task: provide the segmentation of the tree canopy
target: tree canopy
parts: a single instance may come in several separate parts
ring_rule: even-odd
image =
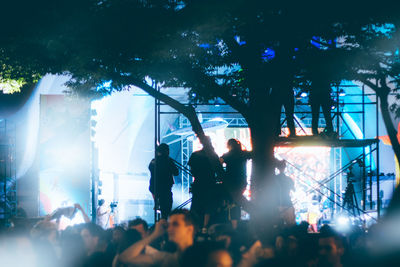
[[[94,96],[100,96],[116,90],[128,89],[132,85],[137,86],[186,115],[201,139],[204,134],[195,114],[193,107],[184,105],[148,85],[144,79],[149,78],[157,81],[165,87],[187,87],[191,103],[199,103],[219,98],[243,115],[250,127],[255,158],[253,174],[261,178],[265,170],[265,161],[272,158],[274,121],[279,114],[273,109],[277,101],[274,91],[309,90],[311,84],[319,81],[329,84],[339,84],[343,80],[359,81],[374,89],[382,100],[382,112],[388,111],[387,95],[391,90],[396,89],[399,75],[399,25],[398,4],[394,1],[382,1],[373,5],[359,1],[292,1],[196,0],[177,1],[157,0],[99,0],[25,1],[21,0],[7,3],[5,15],[0,18],[2,25],[0,45],[1,80],[15,79],[31,83],[46,73],[58,73],[70,75],[69,85],[75,93]],[[387,113],[383,116],[397,156],[400,157],[400,147],[397,141],[396,132]],[[111,81],[110,87],[100,86],[106,81]]]

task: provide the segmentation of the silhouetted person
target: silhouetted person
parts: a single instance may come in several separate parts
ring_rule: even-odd
[[[273,106],[274,112],[273,112],[275,121],[276,119],[275,126],[275,136],[279,136],[281,132],[281,123],[280,125],[281,110],[282,106],[284,106],[287,123],[289,130],[289,137],[293,137],[296,136],[295,126],[294,119],[294,98],[293,93],[292,80],[283,80],[278,84],[274,85],[272,89],[272,99],[274,107]]]
[[[192,200],[191,211],[193,211],[200,217],[200,221],[203,223],[203,227],[207,227],[209,221],[210,215],[215,205],[216,174],[215,168],[208,157],[204,148],[204,146],[201,150],[193,152],[189,160],[188,164],[190,167],[194,180],[192,187]]]
[[[281,115],[281,108],[284,107],[287,122],[287,126],[289,129],[289,136],[292,137],[296,136],[294,120],[294,106],[293,83],[294,73],[296,73],[294,61],[294,49],[292,46],[292,42],[288,40],[281,40],[278,47],[276,47],[276,57],[271,62],[274,73],[273,77],[270,77],[269,84],[272,89],[271,94],[272,103],[273,107],[274,129],[275,136],[279,136],[281,132],[281,125],[280,121]]]
[[[291,225],[295,225],[295,213],[292,201],[291,202],[290,191],[294,191],[294,183],[291,178],[284,174],[286,168],[286,164],[285,160],[277,161],[277,166],[276,166],[280,173],[276,176],[279,189],[279,208],[280,216],[284,224]]]
[[[230,196],[230,202],[236,206],[231,212],[234,221],[240,219],[240,207],[245,201],[243,194],[246,188],[247,184],[247,160],[251,158],[251,152],[242,150],[241,143],[237,140],[232,138],[227,141],[227,147],[229,151],[221,156],[221,162],[226,164],[226,172],[223,183],[225,188]]]
[[[331,92],[331,87],[329,82],[322,79],[315,79],[312,81],[312,85],[310,93],[310,101],[312,113],[312,135],[319,135],[318,129],[318,125],[320,108],[321,107],[325,118],[326,124],[325,132],[327,136],[331,136],[334,134],[333,129],[331,114],[331,108],[332,102],[330,94]]]
[[[227,147],[229,151],[221,156],[221,161],[226,164],[226,175],[224,183],[232,192],[236,192],[242,194],[246,188],[247,184],[247,160],[251,158],[251,152],[242,150],[241,143],[237,140],[232,138],[227,141]]]
[[[149,189],[153,196],[155,203],[156,208],[159,205],[161,212],[161,217],[165,219],[167,218],[172,208],[173,199],[171,189],[174,182],[173,176],[176,176],[180,173],[174,162],[172,158],[169,157],[169,147],[166,143],[162,143],[157,147],[156,152],[156,158],[151,161],[149,165],[149,169],[151,173],[150,184]]]

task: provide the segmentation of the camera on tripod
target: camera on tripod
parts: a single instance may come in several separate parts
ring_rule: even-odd
[[[116,201],[114,201],[110,203],[111,213],[113,213],[115,209],[118,205],[118,202]]]
[[[350,166],[349,168],[348,166],[348,170],[346,174],[347,180],[348,183],[352,182],[356,182],[355,176],[352,171],[352,166]]]

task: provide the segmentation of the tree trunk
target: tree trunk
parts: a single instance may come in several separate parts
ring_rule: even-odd
[[[269,226],[276,222],[277,216],[276,210],[277,206],[276,184],[274,177],[274,155],[273,132],[272,127],[268,127],[268,124],[263,124],[256,120],[254,123],[249,123],[250,130],[253,149],[251,186],[252,200],[255,210],[251,216],[257,225],[262,225]]]
[[[376,91],[381,103],[380,104],[381,111],[383,120],[394,152],[398,163],[400,158],[400,147],[399,142],[397,136],[397,132],[395,128],[389,112],[388,95],[390,90],[386,85],[382,85],[380,92]],[[397,187],[394,192],[385,216],[387,218],[397,215],[400,208],[400,187]]]
[[[381,112],[382,116],[393,150],[398,161],[399,161],[400,157],[400,146],[399,142],[397,138],[397,132],[393,124],[389,111],[388,96],[390,92],[390,88],[387,86],[385,78],[379,79],[381,87],[375,84],[366,79],[360,79],[363,83],[375,91],[381,103],[380,104]]]
[[[397,138],[397,132],[395,128],[389,112],[388,96],[382,95],[382,96],[378,94],[381,103],[380,104],[381,111],[383,120],[390,140],[392,147],[393,150],[398,161],[399,163],[400,155],[400,146],[399,142]]]
[[[374,90],[379,98],[382,117],[394,152],[398,162],[400,158],[400,146],[399,142],[397,138],[397,132],[395,128],[389,112],[388,96],[390,92],[390,88],[388,87],[384,78],[383,77],[380,81],[381,86],[376,85],[369,81],[364,79],[362,82]],[[389,217],[396,214],[400,208],[400,187],[397,187],[393,194],[392,199],[387,210],[385,217]]]

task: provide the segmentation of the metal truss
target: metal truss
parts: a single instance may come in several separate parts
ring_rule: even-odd
[[[377,212],[378,218],[380,214],[379,177],[379,143],[376,138],[379,134],[378,97],[373,94],[366,94],[364,86],[361,93],[352,94],[351,90],[359,87],[354,85],[334,87],[331,95],[332,99],[332,120],[333,126],[339,138],[339,142],[329,141],[322,145],[330,146],[333,148],[331,158],[333,162],[331,171],[338,174],[329,184],[333,191],[337,194],[341,194],[345,188],[343,173],[338,171],[342,169],[344,163],[342,157],[346,147],[358,147],[363,149],[364,158],[364,162],[362,174],[362,209],[371,212]],[[211,105],[208,105],[210,110],[201,113],[204,121],[219,116],[229,123],[227,127],[248,127],[246,120],[239,113],[231,112],[220,112]],[[295,107],[296,122],[296,126],[311,128],[311,109],[306,99],[297,99]],[[377,187],[377,201],[376,210],[372,210],[372,204],[369,209],[365,205],[368,192],[372,200],[372,175],[370,175],[372,168],[372,153],[376,159]],[[376,110],[376,130],[374,134],[369,136],[366,135],[366,106],[373,105]],[[184,137],[181,142],[182,155],[181,156],[181,164],[186,167],[192,151],[192,141]],[[351,114],[358,119],[360,125],[358,125],[362,133],[362,139],[353,130],[343,117]],[[188,193],[192,178],[189,173],[182,173],[182,193]],[[179,128],[190,127],[189,121],[181,115],[179,118]],[[357,100],[350,103],[344,101],[343,92],[356,97]],[[326,126],[326,121],[320,111],[319,125],[320,129]],[[281,120],[282,127],[286,126],[286,118],[282,111]],[[341,140],[341,137],[350,133],[352,139]],[[332,208],[335,212],[340,209],[334,203]],[[367,148],[369,148],[369,160],[365,157]],[[294,142],[290,141],[285,143],[287,146]],[[310,142],[306,142],[302,145],[310,145]],[[335,202],[340,200],[335,197]],[[357,107],[350,109],[345,107]],[[370,187],[366,186],[369,181]],[[372,100],[367,103],[368,98]],[[299,141],[297,145],[303,142]]]
[[[8,226],[10,217],[11,218],[17,214],[17,190],[16,167],[16,128],[15,124],[8,121],[4,119],[0,119],[0,219],[3,223],[3,225]]]

